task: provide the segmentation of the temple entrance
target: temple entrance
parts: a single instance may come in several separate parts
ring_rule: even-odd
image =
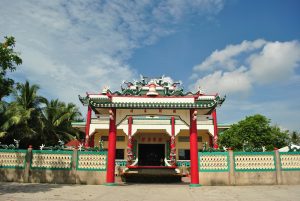
[[[164,166],[165,150],[165,145],[163,144],[139,144],[138,147],[138,160],[139,158],[138,165],[141,166]]]

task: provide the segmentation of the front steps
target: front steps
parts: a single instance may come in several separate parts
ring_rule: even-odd
[[[182,175],[175,172],[176,167],[158,166],[129,166],[128,169],[121,176],[123,182],[134,183],[177,183],[181,182]]]

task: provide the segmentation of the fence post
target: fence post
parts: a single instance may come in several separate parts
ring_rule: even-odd
[[[232,148],[228,148],[229,160],[229,181],[230,185],[234,185],[236,184],[235,179],[234,163],[234,159],[233,152]]]
[[[275,159],[276,163],[275,162],[276,174],[276,183],[278,184],[282,184],[282,176],[280,160],[280,156],[278,148],[274,148]]]
[[[77,182],[77,162],[78,150],[76,147],[74,150],[73,148],[72,161],[72,166],[71,164],[72,170],[72,176],[74,179],[74,184],[78,183]]]
[[[24,171],[24,183],[29,183],[30,172],[30,168],[32,157],[32,145],[28,145],[30,146],[28,147],[26,157],[25,156],[26,163]]]

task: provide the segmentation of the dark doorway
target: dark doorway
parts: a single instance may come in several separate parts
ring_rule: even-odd
[[[139,144],[138,149],[138,162],[139,166],[164,166],[165,150],[165,145],[163,144]]]

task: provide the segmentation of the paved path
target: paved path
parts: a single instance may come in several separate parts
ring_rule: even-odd
[[[205,186],[197,188],[190,188],[186,185],[154,184],[138,184],[114,186],[92,185],[69,185],[47,184],[31,184],[9,183],[0,183],[0,201],[8,201],[51,200],[59,201],[68,200],[74,200],[121,201],[148,201],[152,200],[159,201],[165,201],[169,200],[174,201],[212,201],[236,201],[240,200],[247,201],[300,201],[300,186],[281,186],[277,185],[273,186]]]

